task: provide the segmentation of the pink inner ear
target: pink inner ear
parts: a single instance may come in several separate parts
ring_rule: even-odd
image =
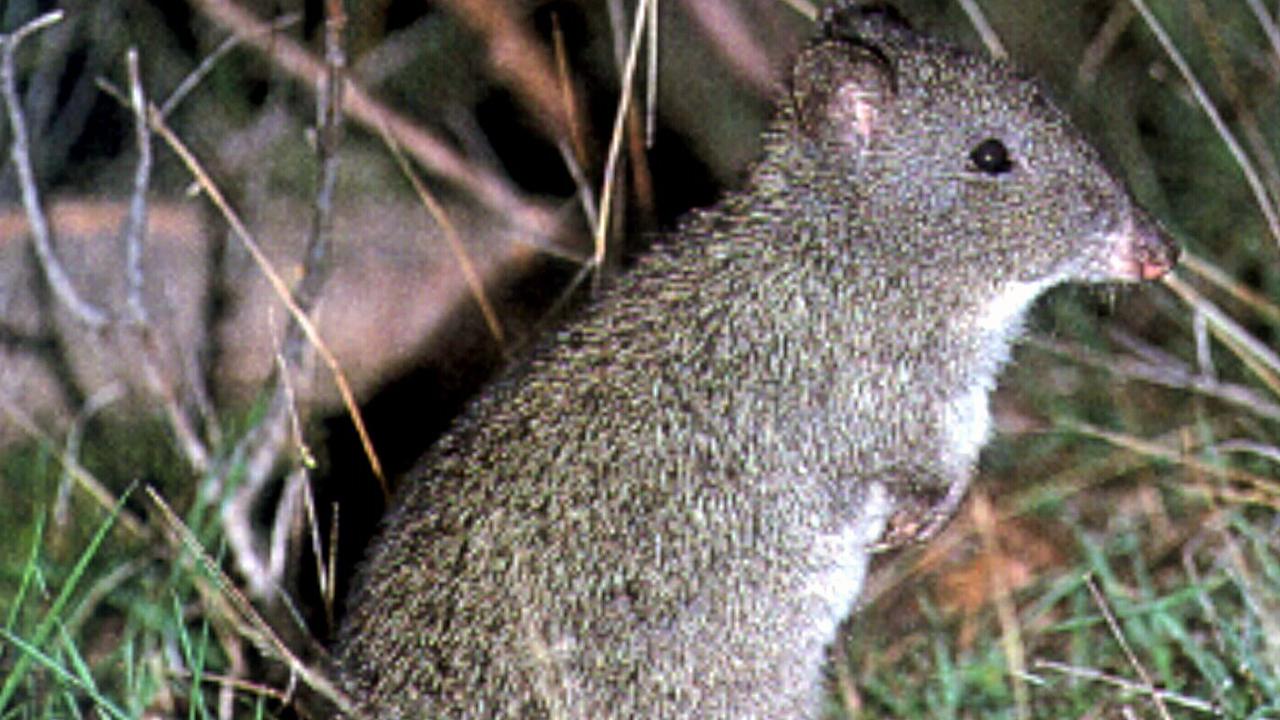
[[[869,140],[880,124],[880,105],[884,100],[883,95],[875,89],[868,89],[856,83],[849,82],[843,85],[838,91],[837,99],[839,116],[845,121],[846,132],[851,131],[856,136],[846,136],[847,140],[854,144],[861,144]]]
[[[859,133],[864,139],[868,139],[879,124],[879,110],[875,103],[867,101],[872,93],[856,92],[854,115],[857,119],[856,126]]]

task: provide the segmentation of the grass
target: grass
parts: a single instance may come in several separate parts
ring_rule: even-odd
[[[1280,369],[1268,353],[1280,331],[1278,248],[1238,159],[1249,156],[1270,203],[1280,203],[1267,160],[1280,151],[1280,49],[1272,48],[1248,3],[1149,2],[1236,140],[1226,142],[1139,14],[1118,3],[1032,3],[992,0],[979,3],[1016,57],[1044,76],[1084,125],[1107,142],[1142,199],[1176,230],[1196,257],[1178,275],[1191,293],[1174,286],[1111,294],[1060,292],[1038,312],[1032,336],[1003,380],[1000,404],[1009,432],[987,449],[974,500],[936,543],[881,560],[862,611],[850,621],[833,668],[831,718],[1280,718],[1280,529],[1276,422],[1263,405],[1280,401]],[[100,427],[74,455],[118,500],[106,506],[67,486],[61,437],[10,447],[0,461],[0,718],[278,717],[292,714],[282,698],[289,677],[217,568],[231,563],[193,561],[193,545],[219,560],[228,551],[216,506],[196,491],[204,481],[156,431]],[[221,133],[255,106],[236,96],[260,69],[241,59],[216,71],[213,91],[196,105],[188,132]],[[917,24],[973,40],[966,16],[954,2],[900,2]],[[1133,14],[1092,81],[1076,73],[1109,18],[1126,11]],[[176,541],[134,481],[141,480],[169,500],[194,541]],[[415,78],[391,85],[406,104],[416,101]],[[308,177],[309,169],[290,166],[272,176]],[[187,180],[172,167],[161,175],[177,187]],[[314,637],[292,638],[291,647],[305,649]],[[150,63],[172,51],[158,42]],[[717,116],[711,128],[740,122]]]
[[[847,643],[847,674],[856,687],[861,709],[846,716],[862,718],[1020,717],[1013,686],[1025,684],[1028,717],[1190,717],[1266,718],[1280,716],[1280,657],[1276,631],[1280,578],[1273,517],[1261,520],[1240,508],[1185,519],[1195,524],[1170,543],[1152,542],[1161,535],[1139,516],[1127,515],[1106,533],[1067,521],[1072,560],[1041,573],[1016,594],[1019,639],[1028,664],[1017,676],[1011,675],[999,624],[983,606],[938,608],[938,588],[956,588],[943,582],[915,589],[910,617],[887,622],[875,608],[855,619]],[[992,573],[1017,571],[1026,556],[1007,547],[998,561],[987,566]],[[1144,674],[1159,691],[1167,716],[1158,708]],[[948,566],[950,572],[962,572],[964,563]],[[958,630],[964,623],[976,626],[967,633]]]
[[[216,681],[232,667],[226,651],[239,641],[228,642],[226,619],[210,615],[197,587],[205,578],[180,554],[154,545],[154,531],[142,537],[122,529],[117,519],[135,503],[135,489],[124,492],[116,506],[107,512],[78,497],[65,520],[52,510],[59,480],[56,473],[22,477],[6,472],[4,495],[31,494],[33,509],[25,523],[10,520],[5,526],[6,536],[26,553],[22,561],[6,563],[0,584],[4,622],[4,653],[0,658],[0,717],[95,717],[128,718],[183,715],[193,718],[219,718]],[[232,694],[238,718],[263,713],[264,697],[249,691]],[[217,547],[216,524],[199,521],[203,511],[196,502],[186,518],[188,524],[205,527],[207,546]]]

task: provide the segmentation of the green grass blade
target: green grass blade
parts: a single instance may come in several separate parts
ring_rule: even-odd
[[[130,493],[125,492],[106,519],[102,523],[73,568],[62,588],[32,636],[30,643],[32,647],[39,648],[46,642],[56,623],[69,602],[74,591],[109,532]],[[33,657],[30,653],[20,656],[0,689],[0,715],[5,711],[30,667]]]
[[[43,544],[45,515],[42,511],[36,521],[30,556],[24,566],[21,582],[6,619],[5,629],[11,632],[15,629],[19,613],[31,584],[36,575],[40,549]]]
[[[83,691],[105,714],[120,720],[131,720],[130,716],[104,696],[93,686],[85,684],[81,679],[70,673],[52,658],[42,652],[34,645],[6,630],[0,630],[0,636],[8,643],[22,652],[20,662],[24,660],[42,666],[52,673],[59,681]]]

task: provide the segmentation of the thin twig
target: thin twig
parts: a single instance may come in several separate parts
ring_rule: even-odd
[[[257,426],[241,439],[247,458],[245,480],[223,507],[221,517],[237,561],[256,597],[274,596],[283,577],[288,526],[300,511],[294,474],[286,481],[286,492],[276,509],[276,517],[265,560],[258,549],[250,513],[265,489],[272,468],[290,434],[284,431],[296,416],[288,370],[301,364],[307,338],[298,315],[290,316],[272,382],[274,386],[270,406]],[[306,243],[301,277],[292,294],[298,310],[309,317],[332,271],[333,207],[341,145],[341,102],[346,62],[342,39],[347,19],[339,2],[327,2],[324,38],[326,71],[317,104],[316,151],[318,158],[318,178],[312,220]]]
[[[594,194],[594,191],[581,165],[576,159],[572,150],[565,143],[558,143],[557,148],[564,164],[577,189],[577,195],[583,212],[589,226],[594,227],[599,220],[598,215],[599,211]]]
[[[1102,593],[1091,575],[1086,575],[1084,580],[1097,606],[1100,610],[1111,632],[1131,665],[1140,677],[1144,691],[1151,696],[1161,717],[1165,720],[1172,720],[1164,701],[1162,695],[1157,689],[1149,673],[1136,656],[1118,624],[1105,597]]]
[[[143,296],[144,277],[142,266],[142,237],[147,227],[147,197],[153,160],[151,138],[145,119],[145,100],[138,65],[138,54],[136,48],[130,48],[126,54],[126,64],[134,121],[134,132],[139,156],[134,174],[133,187],[123,232],[126,251],[126,263],[127,307],[131,323],[139,325],[149,324]]]
[[[1203,700],[1166,690],[1153,689],[1127,679],[1107,674],[1092,668],[1074,666],[1050,660],[1039,659],[1033,662],[1033,669],[1048,669],[1071,676],[1105,683],[1130,692],[1146,694],[1153,693],[1153,697],[1159,697],[1173,704],[1189,709],[1213,715],[1220,715],[1219,709],[1212,704]]]
[[[1065,421],[1061,425],[1072,432],[1102,440],[1140,455],[1176,464],[1195,472],[1236,482],[1255,489],[1258,494],[1246,496],[1230,492],[1228,488],[1218,488],[1215,492],[1219,495],[1241,502],[1251,502],[1280,508],[1280,487],[1274,479],[1234,468],[1226,467],[1204,461],[1162,444],[1134,436],[1110,431],[1088,423]],[[1188,486],[1179,486],[1189,492],[1192,488]]]
[[[183,79],[160,105],[161,114],[168,117],[173,111],[199,84],[214,68],[221,59],[241,44],[242,39],[239,35],[233,34],[226,38],[191,71]],[[274,35],[298,23],[302,19],[299,13],[290,13],[279,17],[267,24],[266,28],[269,34]]]
[[[208,445],[203,441],[190,416],[181,407],[172,382],[162,370],[156,340],[156,334],[151,326],[143,297],[144,276],[142,266],[142,244],[148,221],[147,199],[152,165],[151,135],[146,120],[147,103],[138,72],[136,54],[131,63],[127,62],[129,85],[128,96],[105,80],[99,79],[98,86],[129,108],[134,118],[136,140],[139,146],[139,160],[123,231],[126,246],[127,328],[137,337],[140,368],[147,386],[160,402],[180,450],[194,469],[201,473],[207,472],[212,462]],[[201,383],[194,375],[190,382]]]
[[[1124,355],[1113,356],[1100,353],[1078,344],[1071,344],[1045,337],[1034,336],[1025,343],[1089,367],[1105,371],[1119,378],[1137,380],[1173,389],[1197,393],[1234,406],[1262,418],[1280,422],[1280,404],[1249,386],[1226,382],[1207,374],[1194,372],[1185,364],[1178,361],[1156,362],[1146,361]],[[1131,338],[1124,342],[1134,342]]]
[[[114,512],[118,504],[118,498],[90,472],[78,463],[76,459],[58,450],[58,443],[38,426],[35,421],[22,410],[0,395],[0,409],[12,423],[25,432],[56,459],[62,467],[90,497],[108,512]],[[127,508],[121,507],[116,521],[133,535],[146,539],[149,535],[148,528]]]
[[[105,407],[119,400],[125,394],[122,385],[113,382],[100,388],[88,397],[68,427],[62,451],[65,457],[73,459],[80,457],[84,429],[88,421]],[[64,465],[60,479],[53,512],[54,521],[59,526],[65,526],[70,520],[70,491],[75,482],[75,478],[69,467]]]
[[[273,590],[282,587],[290,557],[289,549],[295,536],[299,521],[305,519],[304,498],[310,481],[307,469],[303,465],[293,469],[285,479],[283,492],[277,506],[269,537],[267,559],[265,564],[267,577]],[[265,595],[267,591],[263,588],[259,590]]]
[[[302,488],[303,509],[313,556],[316,565],[315,570],[326,621],[326,627],[332,628],[335,624],[334,611],[335,581],[336,577],[332,571],[337,550],[336,538],[333,534],[337,527],[337,504],[335,504],[331,536],[332,541],[329,546],[329,553],[326,557],[320,538],[318,514],[315,507],[315,501],[311,483],[307,481]]]
[[[16,89],[15,52],[20,43],[27,37],[62,20],[63,12],[59,10],[44,14],[22,26],[12,33],[0,36],[0,94],[5,105],[12,136],[11,156],[21,190],[22,200],[32,232],[32,241],[40,266],[56,297],[80,322],[94,330],[99,330],[107,324],[109,317],[107,313],[81,297],[53,250],[49,226],[42,204],[30,158],[29,141],[26,124]]]
[[[1246,285],[1208,260],[1184,249],[1179,259],[1179,267],[1193,273],[1228,293],[1234,298],[1265,317],[1273,323],[1280,323],[1280,308],[1272,298],[1256,291]]]

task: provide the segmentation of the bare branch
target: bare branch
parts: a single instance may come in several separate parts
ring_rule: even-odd
[[[238,564],[248,580],[253,594],[261,598],[275,595],[283,576],[289,526],[301,510],[298,484],[305,469],[296,470],[286,482],[286,493],[276,510],[276,518],[264,558],[255,543],[251,511],[265,489],[271,470],[289,436],[284,430],[291,419],[296,422],[295,402],[288,376],[289,369],[298,365],[307,347],[301,316],[292,316],[286,329],[273,380],[274,386],[270,407],[257,426],[245,435],[240,444],[247,458],[245,480],[223,507],[222,518]],[[342,41],[346,20],[340,3],[330,0],[326,6],[324,82],[318,94],[316,140],[319,171],[312,221],[307,240],[302,276],[292,292],[299,312],[310,315],[332,270],[333,205],[341,139],[341,102],[346,62]]]
[[[141,368],[148,387],[157,397],[166,415],[180,450],[198,473],[205,473],[211,465],[210,452],[192,420],[180,405],[173,383],[162,371],[156,339],[143,299],[144,277],[142,266],[142,244],[147,225],[147,201],[153,157],[150,132],[146,121],[147,103],[139,75],[136,52],[132,48],[126,56],[129,90],[127,104],[133,114],[135,134],[139,155],[129,207],[123,230],[126,248],[126,284],[128,319],[138,340]],[[123,103],[125,97],[118,89],[103,80],[99,86]],[[192,384],[203,385],[197,377],[192,376]],[[201,387],[197,394],[206,395]]]
[[[49,435],[39,428],[35,421],[21,409],[9,402],[0,394],[0,412],[4,413],[12,423],[21,429],[55,457],[64,470],[70,474],[77,484],[104,509],[111,513],[118,506],[118,499],[91,473],[78,463],[76,459],[65,452],[59,452],[57,443]],[[117,523],[137,537],[145,538],[149,536],[149,529],[131,511],[122,507],[117,516]]]
[[[223,57],[241,44],[241,37],[233,34],[222,41],[215,50],[207,55],[193,71],[186,76],[160,106],[161,114],[167,117],[212,70]],[[267,31],[273,35],[297,23],[302,18],[297,12],[281,16],[267,25]]]
[[[95,330],[101,329],[109,320],[107,313],[83,299],[77,291],[53,250],[48,222],[43,208],[30,158],[30,150],[26,123],[16,89],[15,53],[18,46],[26,37],[62,20],[62,11],[54,11],[41,16],[22,26],[12,34],[0,35],[0,95],[3,99],[12,135],[11,155],[21,190],[22,201],[31,227],[33,245],[41,268],[56,297],[80,322]]]
[[[142,238],[147,226],[147,197],[153,160],[150,134],[147,128],[145,116],[145,99],[140,79],[137,49],[131,47],[126,54],[126,61],[132,110],[134,117],[134,130],[139,156],[134,175],[133,188],[124,230],[126,253],[127,306],[131,322],[142,326],[149,322],[143,299]]]

